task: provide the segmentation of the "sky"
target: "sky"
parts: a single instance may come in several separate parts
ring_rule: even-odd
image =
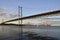
[[[11,12],[19,14],[18,13],[18,5],[22,6],[23,12],[22,11],[23,15],[24,16],[33,15],[34,14],[38,14],[42,12],[47,12],[53,10],[59,10],[60,8],[60,0],[19,0],[19,3],[18,0],[0,0],[0,8],[5,9],[5,10],[7,14],[11,13]]]
[[[47,12],[56,10],[60,10],[60,0],[0,0],[0,10],[3,9],[2,12],[4,12],[8,15],[6,16],[18,14],[18,6],[21,6],[22,8],[22,12],[23,16],[27,16],[37,14],[44,12]],[[11,18],[8,17],[8,19],[14,18],[11,16]],[[4,15],[6,14],[2,15],[5,17]]]

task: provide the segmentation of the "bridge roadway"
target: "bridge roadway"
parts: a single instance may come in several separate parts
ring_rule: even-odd
[[[47,15],[51,15],[54,14],[52,15],[56,14],[60,14],[60,10],[57,10],[49,12],[38,14],[29,16],[20,18],[9,20],[1,23],[1,24],[5,24],[5,23],[14,21],[19,20],[21,20],[33,18],[37,17],[42,16],[42,17]]]

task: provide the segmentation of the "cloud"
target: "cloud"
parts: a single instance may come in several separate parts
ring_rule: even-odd
[[[15,11],[10,11],[10,12],[6,9],[8,8],[0,8],[0,21],[1,23],[3,18],[4,21],[15,19],[13,18],[17,18],[17,13],[13,12]]]
[[[18,16],[17,15],[16,13],[11,13],[9,14],[10,18],[14,18]]]
[[[3,17],[6,16],[6,12],[5,9],[1,8],[0,9],[0,17],[3,16]]]
[[[15,12],[11,11],[10,12],[6,11],[6,8],[0,8],[0,17],[12,18],[18,17],[17,16],[17,14]],[[7,14],[7,12],[8,12],[8,13]]]

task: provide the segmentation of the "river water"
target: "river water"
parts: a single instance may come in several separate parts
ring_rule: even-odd
[[[23,31],[24,32],[33,32],[39,35],[43,36],[47,36],[57,38],[59,40],[60,40],[60,26],[22,26],[23,28],[22,27]],[[20,29],[20,26],[12,25],[0,25],[0,40],[19,40],[20,36],[19,38]],[[28,40],[28,39],[25,35],[23,38],[23,40]],[[22,34],[24,35],[24,33]]]

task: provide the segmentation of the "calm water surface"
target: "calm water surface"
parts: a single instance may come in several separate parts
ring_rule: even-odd
[[[22,26],[23,28],[23,32],[29,32],[33,32],[39,35],[43,36],[47,36],[56,38],[60,40],[60,26]],[[11,25],[0,25],[0,40],[19,40],[20,27],[19,26]],[[25,35],[24,37],[24,33],[23,34],[23,40],[28,40],[28,39]]]

